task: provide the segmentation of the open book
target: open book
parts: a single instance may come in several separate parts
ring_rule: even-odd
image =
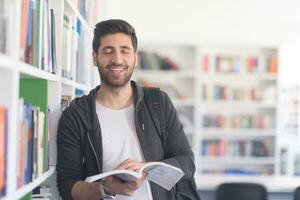
[[[147,163],[141,168],[139,172],[131,171],[132,170],[117,169],[113,170],[103,173],[91,176],[86,178],[85,182],[92,182],[100,180],[112,175],[124,181],[134,181],[142,177],[143,172],[147,172],[148,174],[147,178],[146,179],[155,183],[168,190],[172,190],[170,189],[183,177],[184,173],[181,169],[178,168],[168,164],[161,162],[150,162],[148,163]]]

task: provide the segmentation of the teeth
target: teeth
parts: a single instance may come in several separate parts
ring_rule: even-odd
[[[114,68],[112,69],[109,70],[116,71],[121,71],[125,68]]]
[[[110,68],[110,70],[115,71],[120,71],[125,69],[125,67],[121,67],[123,68]]]

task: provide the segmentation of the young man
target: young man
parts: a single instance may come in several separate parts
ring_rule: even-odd
[[[182,169],[185,174],[181,181],[192,180],[195,169],[192,151],[172,103],[166,93],[161,92],[161,108],[164,114],[165,126],[165,139],[164,143],[156,129],[146,104],[144,95],[143,88],[130,79],[137,64],[137,40],[134,28],[124,20],[107,20],[97,24],[94,31],[93,48],[93,57],[94,63],[98,68],[101,80],[101,85],[90,91],[88,95],[75,99],[62,114],[58,127],[57,144],[57,176],[59,192],[63,199],[104,199],[115,198],[119,200],[175,200],[177,194],[176,185],[170,192],[157,185],[145,180],[146,175],[134,182],[123,182],[112,176],[101,182],[88,183],[84,181],[86,177],[117,168],[121,169],[138,170],[144,162],[159,161],[167,163]]]

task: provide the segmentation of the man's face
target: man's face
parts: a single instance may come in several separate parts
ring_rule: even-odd
[[[97,65],[101,80],[101,84],[110,87],[114,88],[121,87],[127,84],[131,77],[137,62],[137,55],[134,50],[130,36],[122,33],[116,33],[114,34],[109,34],[101,38],[100,44],[97,54],[94,51],[93,56],[94,61]]]

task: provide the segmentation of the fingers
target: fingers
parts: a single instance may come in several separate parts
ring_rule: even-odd
[[[119,164],[115,169],[124,169],[128,170],[137,171],[142,167],[142,162],[137,161],[129,159],[126,159],[126,160]]]
[[[104,188],[107,193],[114,194],[119,194],[128,196],[132,196],[137,189],[142,185],[144,180],[143,177],[135,181],[129,182],[123,182],[116,178],[112,176],[108,176],[110,177],[107,177],[104,183]]]

